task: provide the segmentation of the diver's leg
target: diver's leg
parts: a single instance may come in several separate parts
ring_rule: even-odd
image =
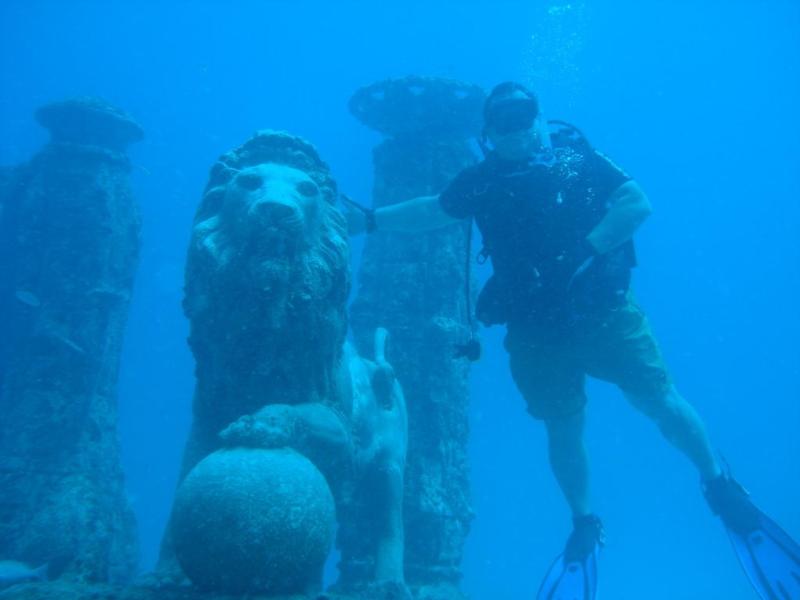
[[[630,293],[625,304],[607,313],[601,332],[597,336],[592,359],[587,369],[590,374],[617,384],[632,404],[656,423],[666,439],[687,456],[694,464],[704,480],[715,478],[721,471],[708,438],[704,424],[695,410],[675,389],[658,345],[645,315]]]
[[[626,395],[632,404],[655,422],[666,439],[674,446],[684,453],[695,465],[704,481],[708,481],[717,477],[722,472],[708,437],[705,425],[693,406],[678,393],[673,384],[665,392],[657,398],[638,396],[628,393]]]
[[[583,439],[586,399],[584,370],[575,357],[570,343],[547,336],[543,338],[523,327],[509,325],[505,346],[509,353],[511,373],[515,383],[526,401],[529,414],[545,424],[548,438],[549,458],[553,473],[575,517],[581,517],[589,513],[589,474],[587,454]]]
[[[589,473],[588,458],[583,438],[585,413],[583,409],[580,412],[568,417],[545,420],[548,438],[550,465],[565,498],[569,505],[574,517],[580,517],[590,513],[589,502]]]

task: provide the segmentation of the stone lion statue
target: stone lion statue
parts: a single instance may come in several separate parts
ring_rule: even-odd
[[[222,156],[211,170],[208,184],[195,217],[186,268],[184,310],[191,323],[189,343],[196,360],[197,385],[194,401],[194,423],[183,466],[184,473],[219,444],[217,434],[235,419],[272,403],[326,402],[335,404],[343,396],[337,389],[337,377],[347,325],[345,303],[350,289],[349,256],[345,221],[336,206],[337,190],[328,168],[311,145],[298,137],[264,130],[238,148]]]
[[[216,162],[195,219],[186,267],[184,310],[191,323],[189,342],[197,364],[193,423],[185,453],[177,502],[164,541],[159,571],[176,573],[178,562],[208,576],[205,584],[224,585],[237,592],[280,589],[256,560],[244,563],[255,588],[235,579],[230,573],[208,573],[209,556],[176,557],[175,551],[194,551],[211,522],[233,506],[248,506],[248,530],[272,532],[277,540],[293,534],[264,522],[257,504],[248,504],[259,490],[275,490],[269,479],[281,470],[273,466],[293,459],[263,452],[295,452],[307,459],[326,481],[335,504],[342,555],[341,571],[344,587],[364,590],[383,581],[407,594],[403,582],[403,481],[407,444],[407,417],[402,391],[385,356],[387,332],[376,331],[374,360],[361,359],[346,341],[346,303],[350,286],[349,254],[344,217],[336,207],[336,184],[312,145],[286,133],[263,131]],[[306,518],[316,532],[327,531],[324,503]],[[307,573],[316,572],[319,552],[303,552]],[[290,496],[279,501],[288,514],[298,515]],[[304,480],[311,490],[319,487],[312,472]],[[201,512],[200,506],[213,506],[205,516],[186,512]],[[235,488],[225,489],[226,481],[238,481]],[[230,545],[240,549],[254,540]],[[229,551],[220,546],[218,556],[225,557]],[[324,534],[307,538],[325,540]]]
[[[296,405],[276,404],[266,406],[254,414],[241,417],[220,434],[226,448],[246,447],[262,449],[291,447],[309,457],[325,476],[338,500],[339,528],[338,544],[342,554],[339,587],[349,592],[357,591],[373,600],[381,597],[380,585],[390,583],[403,588],[404,531],[402,517],[403,487],[407,448],[407,410],[402,390],[385,355],[387,332],[381,328],[376,332],[374,361],[361,358],[349,343],[345,349],[345,364],[350,385],[352,411],[343,417],[321,403],[305,403]],[[387,597],[402,598],[395,588]]]

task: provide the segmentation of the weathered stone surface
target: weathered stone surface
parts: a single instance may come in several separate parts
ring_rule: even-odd
[[[440,140],[452,138],[462,140],[479,134],[482,126],[481,110],[483,105],[484,93],[480,87],[455,80],[415,76],[383,80],[361,88],[352,97],[349,103],[350,111],[364,124],[388,136],[404,137],[413,136]]]
[[[365,361],[345,346],[346,305],[349,289],[349,257],[344,218],[335,206],[336,186],[327,168],[310,144],[288,134],[264,131],[220,159],[211,171],[210,181],[196,216],[186,270],[185,311],[191,323],[190,344],[197,362],[193,425],[184,460],[184,475],[219,447],[261,449],[291,448],[310,458],[325,476],[336,499],[341,531],[349,531],[368,551],[369,567],[360,583],[367,587],[387,579],[387,588],[404,590],[402,501],[406,443],[406,415],[403,395],[392,368],[384,358],[385,332],[375,333],[375,361]],[[180,580],[183,575],[175,558],[182,507],[176,503],[156,576],[161,580]],[[202,584],[202,574],[185,569],[195,583]],[[309,574],[307,586],[320,582]],[[343,546],[342,555],[347,561],[349,546]],[[233,587],[233,579],[220,585]],[[246,536],[238,542],[247,546]]]
[[[408,592],[404,587],[395,583],[374,584],[365,588],[361,594],[345,594],[332,592],[303,594],[288,594],[269,595],[254,593],[232,595],[215,592],[203,591],[187,586],[157,587],[133,586],[127,587],[73,582],[60,581],[56,582],[21,584],[0,592],[0,600],[246,600],[409,600]]]
[[[261,132],[237,149],[222,156],[211,170],[210,179],[195,219],[187,262],[184,310],[191,323],[189,342],[197,363],[193,427],[184,459],[183,472],[219,446],[218,432],[243,415],[253,413],[268,403],[335,402],[340,397],[338,375],[347,324],[344,304],[349,290],[349,253],[343,217],[335,207],[336,184],[311,144],[284,133]]]
[[[340,522],[337,544],[341,551],[340,578],[335,589],[368,597],[379,597],[376,586],[387,586],[389,597],[395,597],[396,590],[403,590],[406,595],[404,558],[405,530],[403,510],[405,472],[408,443],[408,416],[405,398],[392,366],[386,361],[384,331],[379,329],[375,335],[375,362],[361,359],[350,344],[346,348],[347,362],[353,394],[351,423],[355,449],[355,469],[351,493],[343,497],[339,510]]]
[[[324,564],[333,542],[335,519],[334,501],[325,479],[309,460],[293,450],[239,448],[216,451],[197,464],[183,481],[176,495],[173,517],[173,537],[178,561],[193,583],[201,589],[243,593],[261,592],[271,594],[306,592],[310,584],[319,584]]]
[[[456,344],[465,342],[470,334],[466,310],[464,266],[467,228],[460,224],[422,235],[378,231],[368,237],[360,273],[358,294],[350,313],[359,352],[368,347],[370,332],[379,324],[393,330],[393,362],[409,406],[409,444],[404,507],[406,534],[406,580],[417,598],[458,598],[462,549],[472,515],[469,499],[467,452],[468,420],[468,364],[453,358]],[[474,86],[427,80],[425,88],[436,92],[416,93],[417,78],[379,83],[356,93],[351,104],[354,114],[370,126],[395,137],[387,139],[374,150],[375,180],[373,203],[377,207],[440,192],[459,171],[476,160],[467,138],[478,130],[483,95]],[[447,120],[451,110],[458,118],[443,130],[429,125],[439,119]],[[374,90],[385,90],[382,96],[364,108],[364,97],[374,96]],[[461,101],[451,91],[471,90]],[[356,561],[343,565],[343,572],[358,566]],[[411,102],[404,112],[403,102]]]
[[[51,142],[90,145],[122,152],[130,144],[141,140],[145,136],[142,128],[125,112],[99,98],[81,97],[45,105],[36,111],[36,120],[51,132]]]
[[[233,422],[270,404],[320,403],[338,411],[346,382],[341,377],[342,348],[347,327],[345,305],[349,289],[349,253],[344,218],[335,207],[336,185],[327,166],[308,142],[282,132],[262,131],[234,150],[223,155],[211,169],[209,181],[195,216],[186,268],[184,310],[190,321],[189,343],[196,361],[196,384],[193,405],[194,417],[183,459],[181,479],[201,460],[223,445],[219,434]],[[170,523],[165,537],[158,569],[159,577],[178,580],[184,576],[175,560]]]
[[[127,586],[129,587],[62,581],[43,583],[21,584],[0,592],[0,600],[243,600],[242,594],[229,595],[212,592],[205,592],[185,586],[179,587],[163,587]],[[356,598],[312,594],[268,595],[246,594],[247,600],[362,600]]]
[[[354,448],[351,432],[340,414],[322,403],[302,403],[297,405],[279,404],[270,404],[253,414],[241,417],[221,433],[223,445],[229,448],[255,448],[266,449],[290,447],[309,459],[322,473],[338,495],[343,475],[353,470]]]
[[[131,574],[136,564],[135,524],[124,493],[117,436],[116,384],[122,340],[138,257],[140,218],[128,181],[129,163],[124,153],[95,145],[92,133],[85,140],[53,141],[27,164],[6,173],[0,186],[0,471],[0,556],[34,564],[51,563],[51,573],[98,582],[123,578]],[[72,114],[80,121],[83,108],[73,105]]]

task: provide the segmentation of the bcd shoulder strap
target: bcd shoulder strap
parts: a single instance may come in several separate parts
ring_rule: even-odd
[[[577,127],[563,120],[548,120],[547,123],[551,128],[550,137],[554,146],[559,147],[568,147],[579,148],[583,150],[592,150],[593,148],[585,134]]]

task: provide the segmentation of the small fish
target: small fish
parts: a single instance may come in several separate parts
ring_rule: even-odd
[[[47,579],[48,566],[46,564],[34,569],[30,568],[27,564],[21,562],[10,560],[0,560],[0,590],[4,589],[23,582],[42,581]]]
[[[16,290],[15,295],[16,299],[25,304],[32,307],[41,307],[41,301],[36,295],[29,291],[25,290]]]
[[[56,334],[52,334],[51,337],[56,340],[62,343],[72,350],[80,354],[86,354],[86,350],[68,338],[62,335]]]

